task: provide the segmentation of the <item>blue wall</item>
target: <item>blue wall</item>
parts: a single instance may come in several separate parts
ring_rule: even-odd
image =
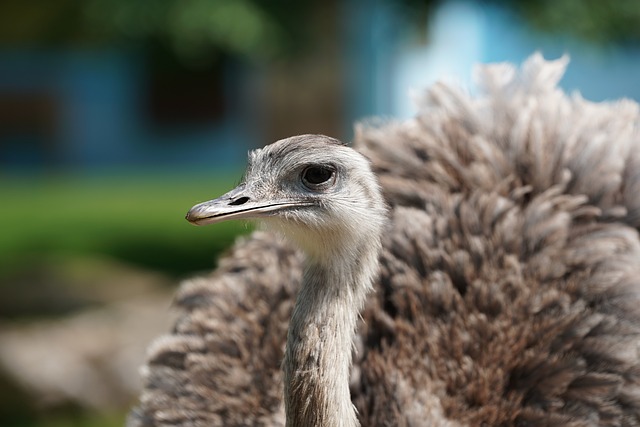
[[[48,95],[55,104],[56,126],[50,141],[39,141],[41,145],[55,146],[55,164],[72,169],[98,171],[103,168],[121,167],[126,168],[178,168],[186,166],[194,168],[228,167],[243,164],[246,150],[256,138],[248,116],[235,98],[227,103],[230,107],[223,118],[209,124],[176,128],[155,126],[146,119],[141,99],[145,85],[144,60],[137,53],[118,50],[96,51],[56,51],[17,50],[0,52],[0,96],[14,95],[26,97],[34,93]],[[37,144],[22,144],[24,138],[47,138],[40,135],[30,136],[26,135],[5,135],[0,142],[0,164],[3,170],[14,168],[41,168],[44,161]],[[235,72],[229,72],[228,79],[243,78]]]
[[[547,59],[569,54],[572,60],[561,86],[570,91],[578,90],[588,99],[597,101],[627,97],[640,101],[640,48],[594,46],[565,36],[547,35],[535,31],[519,18],[497,7],[480,6],[477,2],[453,1],[445,2],[432,17],[426,31],[410,26],[405,15],[390,0],[346,0],[342,5],[343,70],[336,70],[344,76],[344,133],[349,135],[354,121],[370,116],[411,117],[416,109],[411,100],[411,93],[417,93],[437,80],[455,80],[470,88],[473,65],[479,62],[521,62],[533,52],[540,51]],[[141,52],[117,50],[6,50],[0,51],[0,97],[10,94],[24,96],[34,93],[46,94],[55,102],[56,126],[47,144],[53,147],[54,163],[75,170],[98,170],[102,168],[209,168],[243,164],[246,149],[263,143],[260,114],[270,106],[250,92],[259,87],[265,68],[233,67],[223,73],[223,87],[242,87],[245,93],[226,93],[224,116],[208,124],[170,127],[150,123],[144,115],[145,62]],[[35,143],[22,143],[43,135],[0,135],[0,170],[40,168],[48,161]]]

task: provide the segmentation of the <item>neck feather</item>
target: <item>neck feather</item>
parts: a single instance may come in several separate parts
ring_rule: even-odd
[[[377,268],[379,244],[373,244],[348,253],[343,252],[321,262],[308,261],[304,272],[303,283],[294,308],[290,324],[284,361],[285,403],[288,426],[295,426],[350,427],[359,425],[349,392],[349,373],[351,364],[353,342],[358,318]]]

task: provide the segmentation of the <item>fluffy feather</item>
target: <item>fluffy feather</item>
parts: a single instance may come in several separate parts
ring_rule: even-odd
[[[391,209],[390,229],[384,234],[379,276],[362,314],[351,376],[351,394],[362,425],[415,426],[539,425],[556,426],[640,426],[640,113],[635,102],[594,103],[566,94],[556,86],[568,60],[546,62],[536,54],[518,70],[508,64],[480,67],[476,73],[480,93],[473,97],[454,87],[438,83],[424,94],[417,117],[408,121],[358,125],[354,146],[371,160]],[[143,374],[145,389],[129,420],[130,426],[195,425],[284,425],[281,366],[288,320],[302,276],[302,256],[269,233],[259,232],[238,242],[212,275],[184,283],[175,300],[183,314],[171,333],[152,344]]]

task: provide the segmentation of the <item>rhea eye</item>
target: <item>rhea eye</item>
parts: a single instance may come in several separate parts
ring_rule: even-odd
[[[320,187],[324,187],[332,184],[335,180],[335,170],[333,167],[325,166],[309,166],[303,170],[302,175],[302,181],[305,186],[311,189],[316,189]]]

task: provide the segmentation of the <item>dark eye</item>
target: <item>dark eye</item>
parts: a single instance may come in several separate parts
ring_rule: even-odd
[[[311,189],[317,189],[317,188],[332,184],[335,180],[335,170],[333,167],[325,166],[309,166],[303,170],[302,174],[302,178],[303,184],[307,187]]]

